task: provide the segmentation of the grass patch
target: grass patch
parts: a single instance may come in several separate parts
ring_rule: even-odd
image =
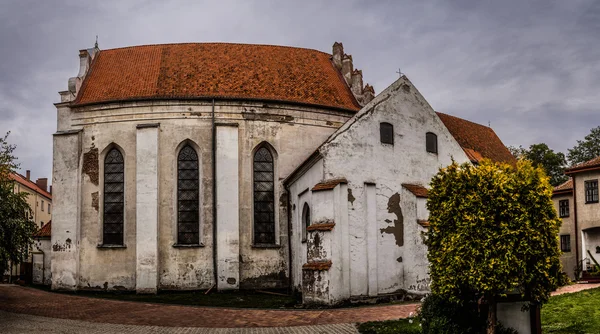
[[[600,288],[587,290],[551,297],[548,303],[543,305],[542,310],[542,327],[544,333],[573,334],[600,334]]]
[[[270,309],[293,308],[299,303],[294,296],[281,296],[262,293],[250,290],[230,291],[219,292],[215,290],[211,291],[207,296],[204,291],[160,291],[155,295],[151,295],[137,294],[131,291],[78,291],[74,292],[50,291],[49,287],[39,286],[31,286],[49,292],[87,297],[108,299],[124,301],[170,304],[193,306],[226,307],[231,308],[261,308]],[[283,294],[286,291],[276,291]]]
[[[359,324],[358,329],[360,333],[367,334],[421,334],[421,329],[417,320],[413,320],[411,324],[408,319],[400,319],[398,320],[394,320],[374,322],[367,322]]]

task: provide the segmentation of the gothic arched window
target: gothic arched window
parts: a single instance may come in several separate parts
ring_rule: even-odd
[[[177,244],[192,244],[196,245],[200,243],[199,236],[199,169],[198,156],[195,150],[191,146],[187,145],[180,150],[178,157],[178,183],[177,194],[178,216],[178,231]]]
[[[308,204],[309,203],[304,203],[302,213],[302,240],[306,240],[307,236],[307,228],[311,225],[310,208]]]
[[[273,156],[269,150],[265,147],[261,147],[255,152],[253,160],[253,167],[254,211],[254,244],[275,244],[275,219],[274,196],[274,161]]]
[[[426,135],[426,148],[427,152],[434,153],[438,154],[437,135],[431,132],[427,132]]]
[[[119,149],[113,148],[107,154],[104,161],[104,196],[103,219],[103,244],[108,245],[123,245],[124,219],[124,159]]]

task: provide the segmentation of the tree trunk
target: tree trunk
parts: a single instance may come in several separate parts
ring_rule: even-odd
[[[497,321],[497,305],[494,297],[488,299],[488,306],[487,327],[487,334],[495,334],[495,332]]]

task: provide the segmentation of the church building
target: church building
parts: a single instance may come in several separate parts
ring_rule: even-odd
[[[376,96],[372,86],[363,84],[362,71],[354,69],[352,56],[345,54],[341,43],[335,43],[331,54],[307,49],[279,46],[215,43],[192,43],[138,46],[106,50],[95,48],[80,51],[80,70],[76,77],[69,79],[67,91],[60,92],[61,102],[56,103],[58,127],[54,135],[53,192],[54,201],[51,261],[52,289],[133,290],[143,294],[166,290],[285,288],[290,287],[302,292],[305,303],[335,304],[345,300],[406,291],[416,293],[428,292],[426,249],[420,233],[428,227],[426,203],[428,182],[438,169],[454,161],[476,163],[483,158],[514,163],[514,159],[491,128],[434,111],[405,75]]]

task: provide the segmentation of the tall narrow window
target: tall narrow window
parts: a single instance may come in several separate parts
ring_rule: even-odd
[[[389,123],[382,122],[381,124],[380,122],[380,139],[381,143],[394,145],[394,138],[393,125]]]
[[[560,200],[559,203],[559,216],[560,218],[569,217],[569,200]]]
[[[179,153],[178,158],[178,236],[177,244],[199,244],[199,169],[198,156],[195,150],[187,144]]]
[[[267,148],[261,147],[255,152],[253,163],[254,203],[254,244],[275,244],[275,222],[274,199],[274,163],[272,154]]]
[[[585,203],[598,203],[599,201],[598,184],[598,180],[591,180],[589,181],[585,181]]]
[[[438,154],[437,135],[431,132],[427,132],[426,135],[426,148],[427,152],[434,153]]]
[[[104,195],[103,228],[103,244],[108,245],[123,245],[124,217],[124,162],[123,157],[119,150],[113,148],[106,156],[104,163]]]
[[[304,242],[307,238],[307,229],[311,222],[310,213],[310,208],[308,204],[309,203],[304,203],[303,209],[302,212],[302,239]]]
[[[561,235],[560,237],[560,241],[561,251],[564,252],[570,252],[571,250],[570,235]]]

